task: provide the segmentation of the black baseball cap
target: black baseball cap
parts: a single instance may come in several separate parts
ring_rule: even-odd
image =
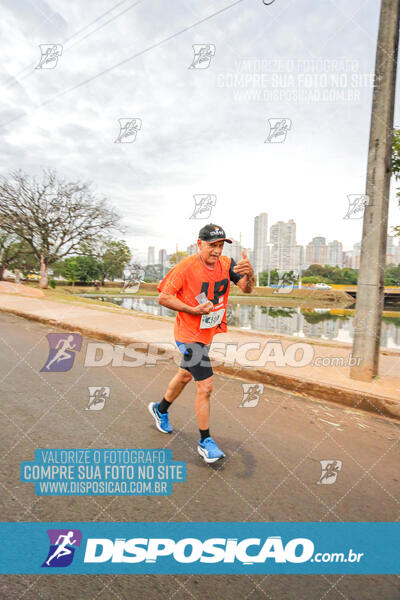
[[[211,242],[219,240],[223,240],[229,243],[232,243],[232,240],[227,238],[224,230],[220,226],[210,223],[201,228],[198,236],[200,240]]]

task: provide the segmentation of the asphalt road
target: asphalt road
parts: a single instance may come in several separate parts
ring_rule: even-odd
[[[226,454],[226,459],[210,467],[203,462],[196,450],[198,433],[194,410],[195,383],[190,383],[169,412],[174,433],[167,436],[158,432],[147,410],[147,403],[160,400],[177,367],[172,362],[150,367],[83,367],[87,343],[94,341],[86,338],[71,370],[64,373],[40,373],[48,355],[47,333],[58,330],[10,315],[0,314],[1,427],[0,432],[0,521],[13,521],[398,521],[400,514],[399,451],[400,425],[393,421],[265,386],[257,406],[241,407],[244,380],[215,375],[210,432]],[[70,597],[80,600],[123,600],[146,596],[147,600],[214,599],[326,600],[393,599],[400,598],[400,578],[396,576],[314,575],[219,576],[201,575],[102,575],[24,576],[2,575],[0,581],[0,599],[51,600]],[[171,448],[174,459],[187,462],[187,482],[174,484],[172,496],[98,497],[36,497],[31,483],[21,483],[19,475],[20,461],[33,459],[35,448]],[[86,410],[89,399],[88,386],[109,386],[111,392],[102,411]],[[321,460],[343,461],[335,484],[320,486]]]

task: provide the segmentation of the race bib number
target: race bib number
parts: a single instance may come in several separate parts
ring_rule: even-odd
[[[208,328],[212,328],[221,323],[225,312],[225,308],[206,314],[203,314],[201,318],[200,329]]]

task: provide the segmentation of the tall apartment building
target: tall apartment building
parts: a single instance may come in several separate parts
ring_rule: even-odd
[[[342,263],[343,247],[342,243],[336,240],[328,243],[328,265],[341,267]]]
[[[244,248],[245,254],[246,252],[247,257],[254,268],[254,253],[252,249],[250,248]],[[242,257],[240,254],[240,259],[242,259]]]
[[[400,263],[400,247],[395,244],[395,237],[390,235],[387,236],[386,261],[386,265],[392,264],[396,265]],[[360,269],[361,246],[361,242],[360,242],[353,245],[352,258],[352,268],[356,269]]]
[[[167,254],[166,249],[160,249],[159,252],[158,264],[160,264],[161,265],[160,270],[160,277],[164,277],[167,271]]]
[[[400,240],[399,242],[396,246],[395,244],[394,246],[395,262],[396,266],[400,264]]]
[[[242,247],[239,241],[231,237],[230,239],[232,240],[232,244],[226,243],[225,241],[223,249],[223,255],[232,258],[237,262],[242,259],[242,257],[241,253]]]
[[[147,263],[148,265],[152,265],[155,264],[155,247],[153,246],[149,246],[148,249],[147,259]]]
[[[253,261],[254,259],[253,267],[256,274],[264,271],[267,267],[267,250],[266,250],[268,239],[268,217],[267,213],[262,213],[254,218],[254,248]]]
[[[305,253],[304,246],[300,245],[296,245],[296,264],[295,268],[299,273],[306,268],[305,261]]]
[[[342,255],[342,259],[341,268],[352,268],[352,251],[343,251]]]
[[[396,259],[395,253],[394,236],[388,235],[387,238],[386,260],[386,265],[393,264],[395,264],[395,257]]]
[[[310,243],[306,247],[306,260],[307,266],[314,264],[324,265],[328,264],[328,247],[326,243],[326,238],[322,237],[314,237]]]
[[[360,242],[353,245],[352,258],[352,268],[358,270],[360,267],[360,262],[361,246],[361,242]]]
[[[270,227],[270,242],[271,246],[270,255],[270,268],[275,269],[292,270],[296,269],[297,257],[296,228],[296,224],[292,218],[288,222],[280,221]]]

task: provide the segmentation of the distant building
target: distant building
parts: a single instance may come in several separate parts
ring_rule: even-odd
[[[358,270],[360,267],[360,262],[361,246],[361,242],[360,242],[353,245],[352,258],[352,268]]]
[[[388,235],[387,238],[386,260],[386,265],[393,264],[395,264],[396,258],[394,240],[394,236]]]
[[[343,251],[342,256],[342,261],[341,268],[352,268],[352,255],[353,255],[352,251]]]
[[[314,237],[310,243],[306,247],[306,262],[308,266],[312,264],[318,264],[323,266],[328,264],[328,247],[326,243],[326,238],[322,237]]]
[[[230,244],[226,242],[224,244],[223,251],[223,255],[232,258],[237,262],[242,259],[241,251],[242,249],[240,242],[231,237],[230,239],[232,240],[232,244]]]
[[[246,252],[247,257],[254,268],[254,253],[252,249],[250,248],[244,248],[245,254]],[[242,256],[240,256],[240,259],[242,259]]]
[[[398,245],[394,245],[395,262],[396,266],[400,264],[400,243],[396,244]]]
[[[273,269],[292,270],[296,269],[297,257],[296,228],[296,224],[292,218],[289,222],[279,221],[270,227],[270,242],[271,246],[270,255],[270,268]]]
[[[342,263],[343,246],[341,242],[334,240],[328,244],[328,265],[341,267]]]
[[[160,251],[159,249],[159,257],[158,262],[161,266],[160,267],[160,276],[162,279],[165,275],[167,271],[167,253],[165,249],[161,249]]]
[[[155,247],[153,246],[149,246],[148,248],[147,263],[148,265],[152,265],[155,264]]]
[[[299,273],[306,268],[305,261],[305,253],[304,246],[300,245],[296,245],[296,264],[295,268]]]
[[[268,217],[267,213],[262,213],[254,218],[254,239],[253,266],[255,274],[262,272],[267,269],[267,256],[268,228]]]

